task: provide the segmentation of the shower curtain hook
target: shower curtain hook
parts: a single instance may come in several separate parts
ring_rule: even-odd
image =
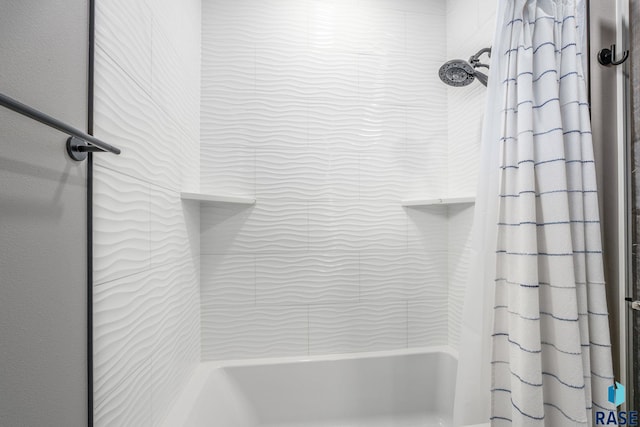
[[[598,61],[601,65],[606,66],[614,65],[615,66],[620,65],[628,59],[629,55],[629,50],[626,50],[623,55],[622,59],[615,61],[616,53],[616,45],[612,44],[610,48],[604,48],[597,54]]]

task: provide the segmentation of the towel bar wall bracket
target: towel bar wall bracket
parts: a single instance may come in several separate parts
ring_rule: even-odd
[[[104,152],[105,150],[95,146],[90,145],[85,141],[79,138],[75,137],[69,137],[67,140],[66,147],[67,153],[70,158],[76,161],[81,161],[85,160],[88,156],[88,152]]]

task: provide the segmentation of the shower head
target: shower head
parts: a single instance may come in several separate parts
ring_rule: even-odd
[[[489,66],[480,62],[479,57],[485,53],[490,55],[491,49],[489,48],[483,48],[474,55],[467,61],[458,59],[449,61],[442,65],[439,71],[439,77],[445,84],[456,87],[466,86],[470,84],[476,79],[485,86],[487,86],[488,79],[487,75],[477,70],[480,67],[489,68]]]
[[[467,61],[461,60],[451,60],[442,65],[439,71],[439,77],[446,85],[457,87],[466,86],[472,83],[476,77],[476,71]]]

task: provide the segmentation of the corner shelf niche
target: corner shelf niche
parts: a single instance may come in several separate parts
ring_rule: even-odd
[[[442,205],[465,204],[471,204],[475,203],[475,197],[446,197],[444,198],[422,198],[406,199],[401,201],[402,206],[409,207],[418,207],[423,206]]]
[[[256,199],[251,197],[227,194],[210,194],[186,192],[181,192],[181,200],[197,201],[203,204],[211,205],[224,204],[254,205],[256,203]]]

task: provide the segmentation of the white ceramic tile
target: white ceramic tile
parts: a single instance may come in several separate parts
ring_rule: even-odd
[[[357,55],[352,53],[346,53],[329,50],[314,50],[286,51],[270,49],[256,49],[256,77],[255,84],[257,96],[272,94],[287,97],[329,96],[336,97],[355,97],[357,93],[358,82]]]
[[[447,333],[448,329],[447,302],[440,299],[413,299],[408,301],[408,347],[414,347],[444,345],[448,344],[448,337]]]
[[[200,357],[200,309],[199,290],[200,210],[197,204],[181,203],[179,190],[199,190],[200,149],[200,0],[177,1],[159,0],[152,2],[135,0],[131,2],[107,1],[97,3],[95,95],[95,135],[123,149],[121,156],[99,156],[95,157],[94,214],[95,291],[94,296],[94,357],[95,421],[98,426],[145,426],[158,425]]]
[[[256,284],[256,303],[273,305],[302,304],[313,304],[332,302],[358,301],[358,259],[357,254],[347,254],[335,255],[315,253],[311,254],[287,253],[275,255],[257,255],[255,276]]]
[[[384,252],[391,250],[396,250],[407,251],[407,216],[405,211],[395,199],[390,201],[362,201],[358,209],[358,213],[360,221],[358,233],[358,246],[361,251]]]
[[[307,202],[274,199],[258,201],[256,205],[248,207],[242,206],[231,206],[201,207],[201,254],[209,254],[232,252],[262,252],[277,251],[306,250],[308,246],[307,240]]]
[[[157,104],[183,132],[192,137],[199,135],[196,131],[199,127],[200,76],[199,67],[199,57],[186,57],[181,50],[175,46],[171,39],[172,35],[168,34],[156,19],[154,19],[152,37],[152,65],[151,94],[152,98]]]
[[[255,43],[258,50],[265,47],[285,51],[291,51],[297,49],[306,49],[308,42],[309,0],[292,1],[288,0],[263,0],[252,4],[251,11],[247,15],[256,33]]]
[[[320,354],[382,350],[402,348],[407,347],[407,302],[398,303],[368,303],[309,306],[309,346],[310,354]]]
[[[309,47],[312,49],[331,49],[339,51],[352,52],[357,52],[361,42],[363,21],[361,18],[361,9],[358,7],[357,0],[345,1],[337,1],[311,0],[309,7]]]
[[[401,200],[403,195],[406,191],[407,172],[404,168],[404,160],[405,152],[394,148],[390,149],[381,149],[369,150],[365,153],[361,154],[359,163],[360,173],[360,199],[367,200],[388,200],[397,202]]]
[[[476,190],[477,176],[481,139],[484,102],[486,90],[482,85],[474,83],[468,90],[459,92],[449,91],[449,124],[450,122],[448,161],[448,176],[449,194],[474,194]],[[464,121],[460,121],[459,117],[467,111],[468,108],[475,113],[467,114]]]
[[[202,307],[202,360],[217,360],[235,358],[273,357],[308,354],[308,319],[306,306],[233,306]]]
[[[435,14],[430,11],[422,13],[412,12],[406,14],[406,51],[408,55],[440,61],[446,61],[446,54],[447,44],[443,37],[446,32],[446,20],[444,14]],[[424,2],[427,3],[444,3],[444,1],[439,2]]]
[[[404,169],[406,172],[406,183],[403,194],[403,198],[407,199],[416,198],[439,198],[447,194],[447,156],[448,150],[446,138],[442,139],[430,139],[425,141],[420,144],[415,143],[408,146],[404,158]]]
[[[150,225],[149,198],[149,185],[123,174],[101,167],[94,167],[94,215],[93,219],[94,263],[94,283],[97,285],[144,270],[149,269],[151,249],[149,241]]]
[[[256,169],[256,194],[259,199],[269,198],[292,199],[304,199],[319,195],[320,181],[325,174],[328,166],[326,156],[319,152],[295,151],[258,151]]]
[[[206,90],[202,92],[201,123],[201,144],[217,144],[226,147],[243,146],[254,147],[260,135],[255,132],[256,126],[264,121],[257,116],[258,111],[252,103],[242,98],[233,99],[225,97],[221,98],[219,94],[212,94]]]
[[[377,0],[360,0],[360,7],[367,8],[390,9],[410,12],[427,13],[440,16],[444,16],[446,12],[446,0]]]
[[[419,250],[434,251],[445,250],[448,241],[447,228],[447,210],[446,206],[435,206],[415,207],[410,207],[404,208],[408,217],[408,247],[412,250]]]
[[[313,202],[309,203],[308,214],[309,238],[309,249],[324,252],[344,250],[352,250],[357,249],[361,246],[359,233],[361,226],[360,210],[357,204],[352,201],[333,201],[329,202]]]
[[[117,170],[144,181],[151,182],[166,188],[178,189],[180,185],[180,174],[177,168],[177,157],[173,152],[178,150],[180,142],[175,140],[177,135],[170,128],[167,117],[146,92],[141,89],[102,49],[96,48],[94,121],[95,136],[119,147],[123,152],[118,156],[96,156],[95,163]]]
[[[149,195],[150,229],[149,242],[151,254],[151,265],[162,265],[175,260],[190,250],[182,203],[179,193],[166,190],[156,187],[151,187]]]
[[[358,74],[359,94],[363,99],[382,103],[398,105],[424,105],[434,101],[444,102],[444,99],[437,96],[438,90],[442,88],[442,84],[436,76],[442,60],[438,58],[434,59],[398,54],[392,55],[358,55]]]
[[[403,300],[421,298],[437,299],[444,304],[447,299],[447,252],[414,252],[406,253],[388,252],[379,254],[363,253],[359,256],[360,276],[360,296],[362,300],[375,300],[382,301]]]
[[[96,287],[94,294],[94,382],[95,400],[97,407],[124,382],[137,371],[149,365],[160,316],[164,301],[156,287],[162,276],[156,271],[146,271]]]
[[[431,98],[424,106],[409,106],[405,108],[406,120],[406,132],[405,134],[408,146],[415,145],[421,145],[428,141],[428,143],[441,142],[447,139],[447,104],[442,101],[446,98],[446,90],[439,89],[434,91],[438,96]],[[429,162],[436,167],[447,163],[443,158],[434,158]]]
[[[254,195],[256,192],[255,170],[256,160],[255,150],[243,148],[227,148],[221,145],[202,144],[200,148],[201,156],[201,177],[200,188],[203,193],[220,194]]]
[[[163,300],[167,302],[158,320],[158,330],[152,350],[151,367],[152,379],[151,388],[154,426],[159,424],[200,360],[200,319],[198,283],[198,278],[193,269],[187,269],[188,265],[183,262],[173,262],[160,283],[156,283]]]
[[[151,375],[150,362],[148,360],[129,376],[101,401],[94,406],[94,425],[97,427],[121,426],[126,427],[152,427],[153,412],[151,400]]]
[[[220,254],[218,255],[202,255],[201,260],[201,299],[203,306],[243,304],[251,304],[255,303],[256,283],[256,268],[254,255]]]
[[[392,10],[381,10],[374,8],[362,8],[360,11],[360,19],[362,23],[362,32],[359,52],[363,53],[383,55],[394,53],[405,53],[405,13],[402,11]]]
[[[206,36],[203,40],[202,71],[202,94],[207,97],[229,99],[240,97],[251,99],[255,92],[255,48],[235,45],[227,45],[223,48],[210,43]]]
[[[151,89],[151,64],[152,18],[151,11],[145,0],[116,0],[96,3],[96,45],[99,49],[103,49],[118,65],[129,76],[149,94]]]

